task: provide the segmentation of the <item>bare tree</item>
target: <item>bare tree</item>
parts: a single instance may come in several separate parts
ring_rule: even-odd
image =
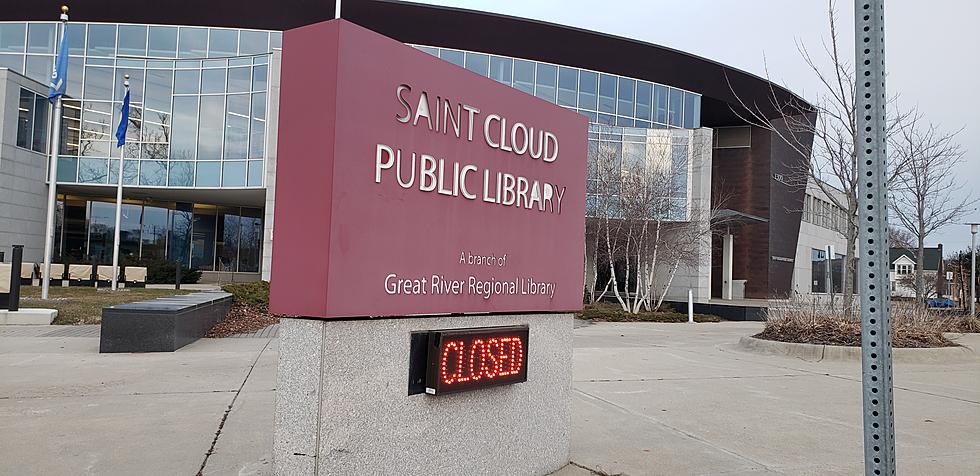
[[[804,44],[797,44],[802,58],[821,86],[814,104],[804,104],[799,101],[781,99],[770,78],[770,105],[750,104],[742,100],[737,91],[731,88],[740,104],[732,110],[751,125],[771,131],[793,150],[801,160],[798,166],[790,165],[796,172],[785,180],[803,189],[811,178],[833,205],[845,211],[843,232],[847,245],[845,252],[845,281],[843,288],[843,303],[850,303],[852,299],[858,229],[858,177],[857,172],[858,140],[854,65],[850,60],[851,47],[842,49],[838,37],[836,12],[834,0],[828,0],[829,40],[822,45],[831,66],[829,70],[823,68]],[[887,107],[889,117],[886,133],[890,134],[908,113],[897,113],[895,107]],[[902,169],[902,163],[890,161],[888,181]],[[771,108],[780,112],[774,117],[763,112]]]
[[[890,225],[888,229],[888,243],[890,248],[898,248],[911,249],[914,238],[912,234],[911,234],[903,228]]]
[[[943,131],[934,124],[922,122],[921,116],[916,115],[908,118],[889,139],[893,153],[906,165],[893,183],[891,189],[891,211],[900,226],[914,237],[916,253],[915,284],[916,298],[921,301],[927,297],[924,269],[924,244],[928,237],[945,226],[956,222],[972,210],[976,200],[963,189],[963,182],[958,179],[963,161],[964,151],[955,140],[959,131],[948,133]]]
[[[595,295],[597,272],[592,277],[592,300],[599,300],[611,291],[624,311],[638,313],[641,309],[654,310],[660,306],[679,268],[683,265],[696,266],[702,257],[698,249],[710,249],[709,235],[709,199],[703,204],[689,196],[687,180],[692,166],[690,158],[704,156],[710,144],[705,135],[687,131],[666,131],[646,132],[641,136],[626,137],[622,128],[595,126],[595,139],[590,144],[590,197],[588,201],[590,243],[596,251],[592,253],[596,268],[607,267],[609,277],[599,295]]]

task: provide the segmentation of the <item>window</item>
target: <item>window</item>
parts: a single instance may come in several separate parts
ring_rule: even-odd
[[[681,127],[683,124],[683,99],[684,95],[683,91],[670,87],[668,110],[669,125],[677,127]]]
[[[265,53],[269,51],[268,42],[268,32],[243,30],[241,33],[239,51],[241,55]]]
[[[633,117],[635,110],[634,96],[635,90],[635,80],[621,77],[619,79],[618,96],[618,106],[617,113],[621,116]]]
[[[610,75],[602,74],[600,76],[599,87],[599,112],[616,113],[616,98],[617,78]]]
[[[210,29],[209,53],[209,57],[233,56],[237,54],[238,48],[238,31],[231,29]]]
[[[647,82],[639,81],[636,86],[636,115],[637,119],[648,121],[652,120],[652,95],[653,85]]]
[[[689,129],[698,128],[700,120],[699,114],[700,110],[700,97],[695,94],[684,92],[684,127]]]
[[[48,105],[46,97],[23,88],[20,91],[20,98],[18,110],[17,135],[16,145],[43,154],[47,149]]]
[[[25,49],[25,44],[26,24],[22,23],[0,23],[0,52],[23,53]]]
[[[558,104],[563,106],[574,107],[576,106],[577,85],[578,75],[577,71],[572,68],[562,67],[559,69],[558,84]]]
[[[535,95],[552,103],[556,103],[557,79],[558,70],[556,66],[542,63],[538,63],[536,70],[536,88]]]
[[[51,23],[30,23],[28,27],[27,46],[27,52],[32,53],[53,54],[55,47],[55,24]]]
[[[160,26],[150,26],[148,37],[148,56],[152,57],[169,58],[174,58],[176,55],[177,39],[177,33],[178,29],[176,27]]]
[[[714,148],[744,148],[751,147],[751,126],[738,126],[736,127],[720,127],[714,129]]]
[[[489,72],[489,55],[467,52],[465,56],[465,68],[483,76],[488,76]]]
[[[914,264],[906,264],[896,264],[896,274],[901,276],[902,275],[911,275],[914,271]]]
[[[222,141],[224,128],[225,110],[225,96],[202,96],[200,108],[200,125],[197,138],[198,160],[220,160],[222,152]]]
[[[90,24],[88,29],[87,46],[87,56],[94,56],[111,57],[115,55],[117,30],[116,25],[112,24]]]
[[[440,52],[440,58],[461,67],[465,66],[464,65],[464,52],[455,50],[441,49]]]
[[[178,47],[178,57],[183,58],[198,58],[205,57],[207,53],[208,30],[204,28],[181,27],[179,32]]]
[[[519,60],[514,60],[513,87],[529,94],[534,94],[534,89],[535,63],[529,61]]]
[[[811,280],[812,278],[811,289],[811,293],[826,293],[827,291],[826,281],[827,271],[827,261],[825,250],[811,249]]]
[[[119,27],[118,40],[118,52],[120,55],[141,56],[145,56],[147,51],[147,26],[135,25],[122,25]]]
[[[668,118],[668,87],[660,85],[654,85],[654,108],[655,113],[654,118],[654,122],[662,124],[667,124]]]
[[[510,86],[512,83],[512,77],[513,59],[494,56],[490,58],[489,69],[489,75],[491,79]]]
[[[593,111],[597,110],[598,73],[582,70],[579,73],[579,90],[578,107],[584,109]]]

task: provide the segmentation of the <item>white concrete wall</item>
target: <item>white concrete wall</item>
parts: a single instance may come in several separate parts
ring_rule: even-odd
[[[793,279],[793,290],[800,296],[807,299],[814,297],[820,299],[829,295],[825,293],[812,293],[812,260],[811,253],[812,249],[826,250],[828,245],[832,245],[836,254],[845,255],[847,246],[846,238],[838,231],[813,224],[803,220],[801,223],[795,260]],[[807,193],[826,200],[826,196],[812,180],[807,187]]]
[[[666,299],[686,301],[688,290],[692,289],[695,302],[706,302],[710,299],[711,289],[711,238],[709,232],[709,214],[711,206],[712,160],[712,130],[707,128],[690,131],[689,145],[691,153],[691,165],[689,169],[688,181],[691,199],[692,218],[702,221],[700,226],[704,233],[700,245],[693,258],[698,264],[693,266],[683,265],[679,267],[666,294]],[[665,283],[670,270],[668,266],[661,266],[658,270],[658,282]]]
[[[33,151],[16,146],[19,101],[21,87],[46,95],[47,87],[6,69],[0,68],[0,251],[5,252],[5,260],[10,261],[11,244],[24,244],[24,262],[42,262],[43,255],[47,194],[47,187],[45,180],[47,156]]]
[[[265,177],[265,205],[263,226],[264,230],[261,266],[261,273],[262,279],[267,281],[271,278],[273,227],[274,221],[276,177],[280,82],[282,50],[275,50],[270,58],[270,76],[268,91],[266,146]]]

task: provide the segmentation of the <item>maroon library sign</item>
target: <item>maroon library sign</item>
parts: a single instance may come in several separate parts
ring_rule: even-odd
[[[573,310],[581,307],[583,288],[584,219],[587,118],[491,80],[343,20],[333,20],[284,32],[270,306],[274,313],[326,318],[434,314]]]

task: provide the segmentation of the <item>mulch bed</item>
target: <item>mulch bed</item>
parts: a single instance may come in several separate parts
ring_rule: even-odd
[[[752,337],[782,342],[822,345],[852,346],[856,347],[861,346],[861,330],[859,321],[828,320],[822,321],[801,323],[796,321],[782,322],[767,322],[765,329]],[[893,326],[892,346],[896,348],[920,348],[951,347],[959,345],[944,336],[941,332],[919,329],[903,326]]]
[[[262,329],[271,325],[279,323],[280,315],[271,314],[258,308],[239,303],[235,303],[230,310],[228,316],[209,330],[205,337],[214,338],[226,337],[237,334],[251,333]]]
[[[608,322],[644,322],[667,323],[688,323],[688,315],[672,311],[661,311],[651,312],[643,310],[635,314],[624,311],[621,306],[604,303],[585,305],[582,311],[576,313],[576,317],[586,320]],[[719,322],[720,318],[714,315],[694,314],[694,322]]]

